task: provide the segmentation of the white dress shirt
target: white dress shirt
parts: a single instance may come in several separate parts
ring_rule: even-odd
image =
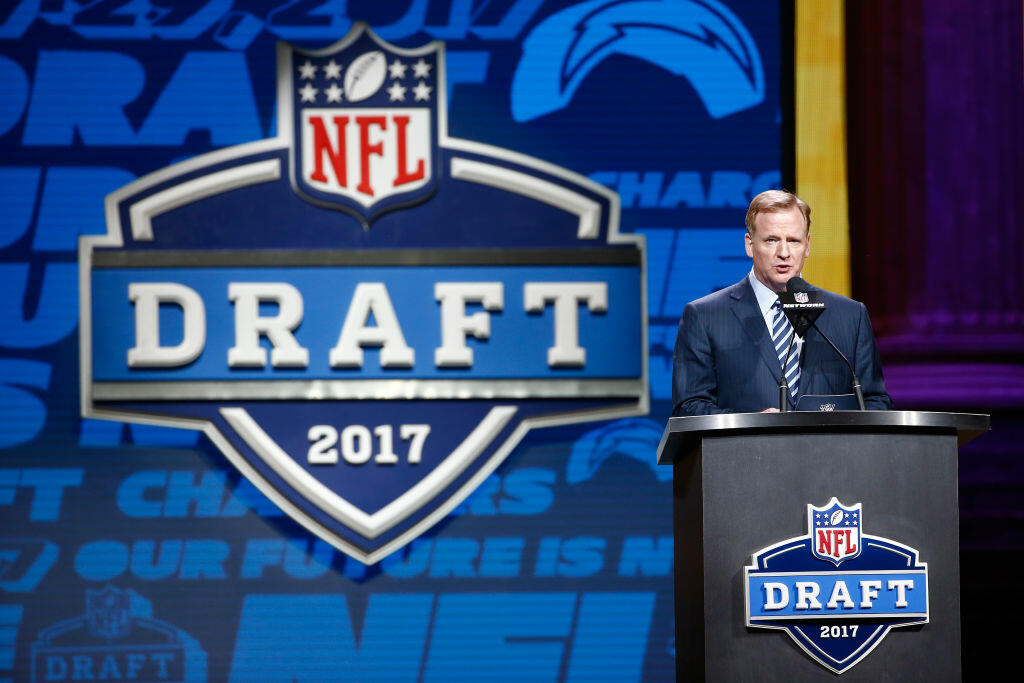
[[[753,269],[747,275],[756,297],[769,334],[770,339],[774,328],[774,319],[775,315],[771,308],[779,299],[778,294],[763,284],[755,275]],[[796,334],[791,353],[798,358],[802,348],[803,339]]]

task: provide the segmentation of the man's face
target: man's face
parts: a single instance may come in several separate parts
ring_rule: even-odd
[[[759,214],[755,219],[753,235],[746,233],[746,252],[753,260],[753,271],[758,280],[776,292],[783,292],[789,279],[800,275],[804,262],[810,251],[810,238],[804,219],[799,209],[795,206],[787,210]]]

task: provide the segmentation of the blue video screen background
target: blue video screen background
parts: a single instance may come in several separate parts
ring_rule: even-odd
[[[655,465],[654,454],[669,407],[671,353],[684,303],[740,279],[750,267],[742,250],[743,212],[754,193],[781,185],[780,6],[755,0],[599,1],[509,0],[296,0],[292,2],[19,0],[0,7],[0,461],[0,680],[74,680],[88,675],[156,680],[432,680],[670,680],[674,674],[671,469]],[[620,193],[622,231],[646,236],[651,405],[649,416],[532,431],[493,475],[443,522],[378,564],[365,567],[309,533],[262,497],[199,432],[80,418],[77,237],[106,232],[103,197],[134,179],[190,156],[275,135],[275,44],[280,41],[321,48],[343,37],[355,20],[367,21],[384,40],[410,48],[434,39],[446,41],[449,134],[513,150],[571,169]],[[580,55],[578,37],[610,31],[616,44]],[[708,26],[726,27],[748,51],[728,50]],[[543,85],[571,66],[577,79],[567,92]],[[126,632],[123,614],[131,614],[134,650],[117,649]]]

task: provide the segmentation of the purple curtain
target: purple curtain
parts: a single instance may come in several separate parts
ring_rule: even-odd
[[[1024,53],[1022,4],[1020,0],[967,3],[957,0],[863,0],[847,3],[848,108],[851,245],[854,296],[868,305],[883,356],[887,382],[899,408],[984,409],[1024,409]]]

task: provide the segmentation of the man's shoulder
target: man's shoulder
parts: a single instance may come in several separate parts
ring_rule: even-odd
[[[823,293],[825,298],[827,308],[836,308],[846,310],[852,310],[862,308],[863,304],[858,301],[840,294],[815,286],[815,289]]]
[[[704,311],[719,308],[730,305],[733,301],[740,299],[744,293],[744,288],[749,288],[749,284],[745,278],[734,285],[723,288],[705,296],[690,302],[688,305],[698,310]]]

